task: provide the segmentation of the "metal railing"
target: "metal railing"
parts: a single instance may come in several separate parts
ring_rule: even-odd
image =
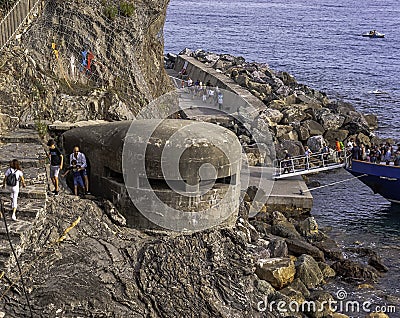
[[[310,173],[322,171],[327,170],[335,169],[346,166],[348,159],[344,151],[340,152],[336,151],[331,151],[324,153],[315,153],[308,155],[297,156],[286,159],[278,159],[274,160],[274,178],[281,178]]]
[[[9,42],[9,41],[13,39],[20,28],[34,11],[36,9],[38,14],[40,10],[44,6],[44,1],[40,0],[18,0],[9,12],[5,16],[0,22],[0,52],[2,51]]]

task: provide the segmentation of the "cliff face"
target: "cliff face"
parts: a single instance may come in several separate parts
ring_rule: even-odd
[[[23,122],[40,119],[51,120],[74,121],[92,119],[110,119],[114,120],[129,119],[146,103],[168,91],[168,80],[163,69],[163,28],[167,7],[169,0],[137,1],[133,2],[79,1],[62,1],[54,0],[46,3],[40,15],[18,36],[19,40],[10,44],[8,49],[0,55],[0,112],[16,116]]]

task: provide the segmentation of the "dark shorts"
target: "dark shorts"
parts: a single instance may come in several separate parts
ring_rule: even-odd
[[[74,179],[74,186],[77,186],[84,187],[84,183],[82,178],[81,175],[76,175],[78,176],[74,176],[73,181]]]
[[[87,172],[86,167],[85,169],[80,171],[81,175],[83,176],[87,176]]]

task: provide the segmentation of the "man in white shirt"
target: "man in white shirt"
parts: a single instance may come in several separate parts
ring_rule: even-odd
[[[89,189],[89,183],[87,173],[87,163],[85,155],[81,152],[79,151],[79,147],[75,146],[73,150],[73,152],[70,156],[70,167],[72,164],[72,160],[76,160],[76,165],[84,169],[82,171],[81,169],[82,176],[84,180],[86,194],[90,194]]]

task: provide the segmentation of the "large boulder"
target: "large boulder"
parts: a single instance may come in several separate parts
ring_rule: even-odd
[[[330,113],[325,113],[321,115],[320,122],[326,131],[327,130],[333,130],[338,129],[343,125],[345,118],[346,117],[337,114],[333,114],[329,112]]]
[[[298,138],[301,141],[307,141],[310,136],[309,130],[306,127],[302,126],[300,122],[295,122],[291,124],[296,132],[297,132]]]
[[[284,150],[287,150],[292,156],[296,156],[303,155],[304,153],[304,148],[301,142],[300,141],[288,140],[282,140],[281,143],[276,146],[276,154],[278,158],[283,158],[284,156]]]
[[[284,124],[288,124],[294,122],[299,122],[307,118],[307,114],[299,107],[294,107],[292,106],[282,110],[283,118],[283,122]]]
[[[339,130],[327,130],[324,134],[324,138],[327,142],[330,147],[334,149],[335,149],[335,138],[336,138],[341,141],[345,140],[348,136],[349,132],[347,130],[341,129],[337,129]]]
[[[364,265],[358,262],[348,259],[344,259],[346,260],[341,260],[334,263],[332,267],[338,275],[348,278],[362,279],[368,281],[372,281],[374,282],[378,280],[379,276],[379,272],[373,267],[368,265]]]
[[[257,261],[256,265],[256,269],[255,273],[260,279],[265,280],[271,284],[275,288],[280,289],[286,286],[292,282],[295,276],[295,266],[293,262],[290,258],[270,258],[268,259],[261,259]]]
[[[378,119],[376,115],[372,114],[367,114],[363,116],[368,125],[369,129],[374,130],[378,128]]]
[[[277,236],[272,235],[269,235],[265,238],[269,241],[268,248],[267,248],[270,254],[270,257],[274,258],[281,257],[288,257],[288,248],[285,239],[282,238]]]
[[[314,258],[319,261],[324,261],[324,253],[316,247],[307,242],[302,239],[288,238],[286,238],[286,244],[290,253],[295,256],[299,256],[305,254],[312,256]]]
[[[364,134],[365,133],[360,132],[357,136],[357,140],[361,143],[368,146],[371,146],[371,142],[369,137]]]
[[[307,128],[311,136],[322,135],[325,131],[325,129],[317,122],[313,120],[307,120],[302,123],[302,125],[306,128]]]
[[[292,126],[288,125],[276,125],[276,126],[272,128],[274,128],[275,136],[278,138],[280,138],[292,132],[293,128]]]
[[[323,236],[322,239],[312,241],[312,244],[319,248],[321,250],[322,250],[325,256],[326,257],[332,260],[341,260],[344,258],[342,250],[340,248],[334,240],[327,236],[319,232],[319,235]]]
[[[300,279],[304,284],[308,288],[314,288],[322,282],[324,277],[322,273],[316,260],[312,257],[308,255],[304,254],[299,257],[295,263],[296,273],[295,277]]]
[[[312,237],[319,233],[318,230],[318,225],[314,217],[310,217],[298,222],[296,226],[297,231],[303,236],[307,238],[310,237]]]
[[[279,110],[275,109],[269,108],[265,110],[264,111],[260,116],[260,118],[267,122],[270,126],[274,126],[278,124],[282,119],[283,117],[283,115]]]
[[[327,278],[331,278],[336,276],[336,274],[334,270],[327,264],[324,262],[319,262],[318,264],[325,279]]]
[[[321,135],[317,135],[309,138],[307,142],[307,145],[311,151],[315,153],[320,152],[323,146],[324,140],[323,136]]]
[[[301,239],[300,235],[297,231],[294,225],[290,222],[287,219],[281,212],[275,211],[272,216],[273,216],[272,225],[271,230],[272,234],[282,237],[287,238],[292,238]]]

